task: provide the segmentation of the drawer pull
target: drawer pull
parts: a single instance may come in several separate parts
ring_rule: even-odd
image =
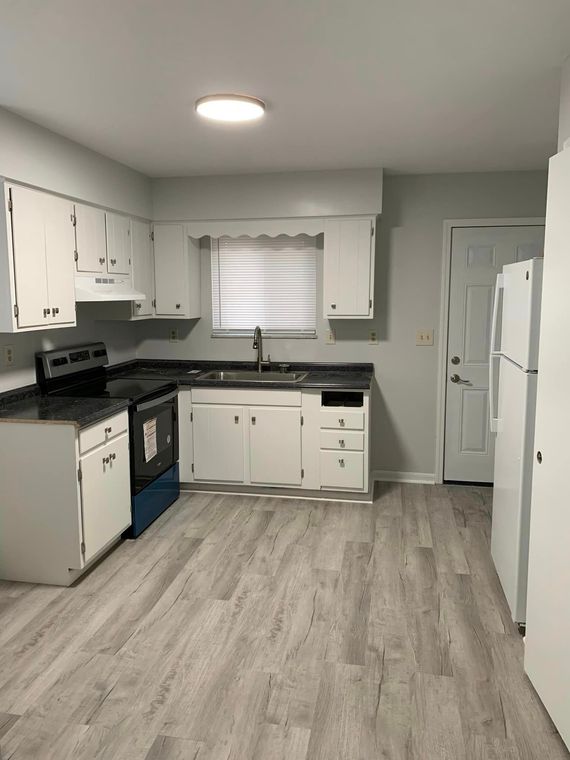
[[[235,424],[238,424],[239,422],[239,416],[237,415],[235,415],[234,420]]]
[[[331,303],[331,309],[335,310],[337,306],[336,303]]]
[[[181,308],[181,304],[179,303],[176,304],[176,309],[180,309]]]
[[[117,460],[116,459],[116,453],[114,453],[110,454],[110,457],[109,457],[111,461]]]
[[[344,418],[339,418],[339,420],[338,421],[340,426],[343,427],[345,426],[345,422]]]
[[[343,458],[339,458],[339,463],[340,467],[345,467],[345,462]]]
[[[110,463],[110,457],[108,456],[102,458],[103,465],[105,465]]]
[[[254,416],[252,416],[251,421],[252,425],[255,425],[256,423],[256,417]]]
[[[112,432],[112,428],[110,427],[106,427],[105,430],[105,434],[110,434]]]
[[[345,448],[345,443],[344,439],[339,439],[339,445],[341,448]]]

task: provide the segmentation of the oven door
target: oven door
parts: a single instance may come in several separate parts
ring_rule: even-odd
[[[137,494],[146,486],[173,466],[178,460],[178,404],[177,399],[178,389],[135,404],[131,408],[131,464],[132,494]]]

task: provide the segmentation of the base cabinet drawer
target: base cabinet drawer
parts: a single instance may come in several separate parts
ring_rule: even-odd
[[[364,433],[355,431],[345,431],[341,429],[339,430],[320,430],[320,449],[333,449],[353,451],[364,451]]]
[[[338,407],[331,410],[321,410],[320,417],[320,428],[344,429],[364,430],[364,411],[348,411],[343,407]]]
[[[128,412],[125,411],[106,419],[101,422],[94,424],[80,431],[79,436],[79,449],[81,455],[94,448],[105,443],[128,430]]]
[[[321,487],[327,489],[348,489],[357,490],[364,488],[364,455],[362,452],[350,451],[320,451]]]

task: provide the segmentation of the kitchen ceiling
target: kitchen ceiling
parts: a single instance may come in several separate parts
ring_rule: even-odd
[[[0,105],[151,176],[168,176],[383,166],[397,172],[516,170],[543,168],[556,149],[560,64],[570,52],[570,2],[564,0],[407,0],[225,0],[26,0],[0,0]],[[212,92],[236,92],[254,95],[267,101],[267,114],[255,124],[215,124],[200,119],[194,111],[195,99]]]

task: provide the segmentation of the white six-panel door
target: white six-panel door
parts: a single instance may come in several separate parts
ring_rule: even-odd
[[[447,360],[444,479],[450,481],[493,482],[494,442],[489,430],[488,386],[491,321],[496,276],[505,265],[543,255],[544,226],[514,226],[510,227],[474,227],[454,228],[452,237]]]

